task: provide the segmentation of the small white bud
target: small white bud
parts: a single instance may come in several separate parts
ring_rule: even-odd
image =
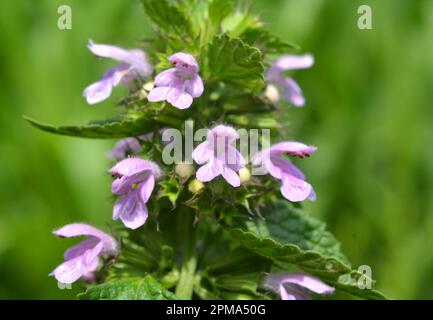
[[[279,101],[279,93],[277,88],[274,85],[268,84],[265,90],[265,97],[270,101],[273,103],[275,103]]]
[[[150,91],[154,88],[154,82],[152,81],[148,81],[150,82],[145,83],[142,87],[144,90],[149,92]]]
[[[205,186],[204,185],[202,182],[196,179],[195,179],[191,181],[188,186],[188,189],[191,193],[196,194],[203,190]]]
[[[154,84],[151,80],[150,82],[145,83],[140,89],[137,94],[140,99],[143,99],[147,98],[148,92],[149,92],[154,88]]]
[[[195,172],[194,166],[191,164],[184,163],[180,163],[175,166],[175,173],[181,178],[187,179],[188,178],[194,174]]]
[[[249,169],[245,167],[241,169],[240,168],[239,173],[241,184],[243,184],[249,181],[251,177],[251,174]]]
[[[144,99],[147,98],[148,92],[142,88],[138,91],[138,93],[137,94],[140,99]]]

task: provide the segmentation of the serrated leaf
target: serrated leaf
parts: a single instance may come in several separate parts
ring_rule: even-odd
[[[256,90],[260,88],[264,85],[264,81],[263,77],[264,67],[259,50],[250,46],[238,38],[231,38],[226,34],[214,37],[212,42],[209,46],[208,51],[208,60],[210,73],[210,77],[216,80],[234,84],[245,89]]]
[[[298,48],[296,45],[283,41],[273,34],[266,30],[262,28],[252,28],[245,31],[242,35],[242,39],[251,46],[255,46],[261,50],[265,53],[270,54],[286,54],[298,50]]]
[[[115,280],[91,287],[85,292],[78,295],[78,298],[82,300],[176,300],[177,298],[173,293],[167,290],[157,281],[152,276],[148,275],[143,278],[126,278]]]
[[[87,138],[109,139],[136,136],[149,132],[155,129],[157,122],[152,118],[142,117],[135,119],[115,120],[107,122],[97,123],[85,125],[73,126],[56,126],[40,122],[26,116],[23,116],[24,119],[37,128],[47,132],[63,135]]]
[[[174,35],[182,36],[189,33],[191,29],[189,21],[185,15],[177,6],[170,2],[166,0],[141,0],[147,15],[160,29],[170,35],[176,34]]]
[[[161,191],[159,195],[159,197],[167,197],[170,201],[173,207],[173,209],[176,205],[176,201],[179,195],[182,190],[181,186],[179,184],[178,180],[173,178],[169,178],[171,179],[161,181],[159,184],[161,187]]]
[[[384,299],[383,294],[375,290],[364,290],[357,287],[355,282],[364,275],[352,269],[347,265],[347,260],[341,252],[339,243],[325,228],[325,224],[314,218],[309,216],[301,210],[295,208],[286,201],[281,201],[260,211],[265,219],[246,220],[240,221],[238,226],[232,230],[233,236],[237,239],[247,248],[258,254],[275,261],[296,265],[301,269],[324,280],[335,287],[359,297],[369,299]],[[349,283],[341,281],[343,276],[349,276],[353,280]]]

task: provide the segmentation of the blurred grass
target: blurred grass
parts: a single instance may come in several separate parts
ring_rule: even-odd
[[[433,298],[433,253],[429,246],[433,241],[433,170],[431,140],[433,136],[433,111],[431,103],[433,96],[433,2],[426,0],[365,0],[361,1],[327,0],[254,0],[253,5],[276,34],[301,46],[305,52],[313,52],[316,58],[315,68],[294,74],[307,96],[307,107],[301,110],[293,108],[287,110],[287,129],[291,137],[318,146],[319,150],[311,159],[299,163],[317,190],[318,202],[307,205],[311,213],[327,221],[330,228],[342,242],[343,249],[355,266],[367,264],[371,266],[379,288],[392,298]],[[0,2],[0,62],[1,66],[0,109],[0,202],[0,298],[72,298],[79,288],[76,284],[73,290],[59,290],[55,281],[46,276],[61,260],[63,251],[70,242],[57,239],[50,234],[53,229],[72,221],[87,221],[101,226],[110,221],[111,209],[108,176],[104,173],[109,163],[104,154],[114,142],[75,139],[55,136],[37,131],[22,121],[21,115],[26,114],[47,122],[62,124],[82,123],[115,114],[113,101],[123,93],[118,87],[112,100],[92,107],[87,106],[81,94],[83,88],[98,78],[111,62],[96,60],[85,47],[88,39],[130,47],[136,46],[151,31],[137,1],[111,0],[74,1],[70,0],[8,1]],[[357,25],[357,7],[362,4],[370,4],[373,10],[373,30],[358,30]],[[70,4],[73,12],[73,30],[57,30],[57,7],[62,4]]]

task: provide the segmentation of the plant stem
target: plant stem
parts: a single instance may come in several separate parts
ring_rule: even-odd
[[[176,288],[176,294],[180,299],[189,300],[192,298],[194,284],[194,280],[197,263],[195,234],[193,226],[193,212],[189,211],[180,211],[184,215],[183,220],[183,226],[182,230],[183,236],[182,238],[184,247],[184,252],[181,269],[179,281]]]

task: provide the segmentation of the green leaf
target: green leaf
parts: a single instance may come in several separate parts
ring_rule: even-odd
[[[161,191],[159,195],[160,198],[165,197],[167,197],[170,201],[174,209],[176,206],[176,201],[178,197],[182,190],[182,188],[179,184],[178,180],[174,178],[169,178],[171,179],[164,180],[159,183],[161,187]]]
[[[24,119],[37,128],[47,132],[63,135],[87,138],[94,138],[107,139],[137,136],[154,130],[157,123],[153,118],[144,118],[121,120],[77,126],[56,126],[49,124],[39,122],[27,116],[23,116]]]
[[[247,248],[252,251],[269,259],[279,262],[292,264],[307,272],[320,278],[333,286],[358,297],[370,299],[384,299],[383,294],[375,290],[361,289],[356,285],[357,280],[364,275],[350,268],[345,257],[341,252],[339,243],[325,228],[325,224],[314,218],[309,216],[301,210],[295,208],[289,203],[285,201],[279,201],[275,205],[266,207],[261,213],[266,219],[243,220],[238,222],[238,226],[232,230],[232,235]],[[352,281],[344,281],[346,277]]]
[[[209,69],[211,74],[211,78],[216,80],[234,84],[245,89],[256,90],[260,88],[264,85],[263,72],[264,74],[264,65],[261,58],[261,54],[259,50],[248,45],[239,38],[231,38],[226,34],[214,37],[212,42],[209,46],[208,51],[208,57]]]
[[[202,281],[202,285],[206,288],[206,284],[210,284],[213,289],[207,288],[207,290],[214,291],[217,296],[222,297],[222,292],[228,291],[233,292],[253,295],[259,298],[258,288],[264,271],[269,270],[272,261],[243,248],[229,250],[215,259],[204,269],[203,274],[205,281]]]
[[[226,119],[227,123],[233,124],[233,125],[245,128],[259,128],[272,129],[277,128],[277,122],[274,113],[261,112],[263,113],[246,113],[242,115],[227,115]]]
[[[113,120],[94,122],[86,125],[70,126],[56,126],[40,122],[24,115],[24,119],[34,126],[44,131],[62,135],[89,138],[110,139],[136,136],[153,131],[157,128],[159,124],[168,125],[172,127],[180,127],[184,120],[177,114],[175,109],[169,106],[158,110],[152,109],[136,110],[129,113],[127,117],[117,120]]]
[[[256,28],[262,26],[259,17],[253,14],[247,9],[240,9],[242,10],[237,10],[232,14],[224,19],[222,23],[222,31],[227,32],[230,36],[234,37],[238,37],[242,34],[247,30],[251,28]]]
[[[177,298],[173,293],[165,289],[162,285],[149,275],[148,275],[143,278],[126,278],[115,280],[91,287],[85,292],[78,295],[78,298],[82,300],[176,300]]]
[[[145,11],[148,16],[161,30],[165,32],[169,35],[173,35],[183,36],[190,33],[191,29],[190,23],[183,12],[175,5],[167,0],[141,0],[144,7]]]
[[[231,13],[234,8],[234,1],[232,0],[210,0],[208,6],[208,11],[211,22],[214,26],[216,26],[221,23],[221,21],[225,18]]]
[[[270,54],[286,54],[295,51],[299,49],[296,45],[283,41],[273,34],[266,30],[262,28],[252,28],[245,31],[242,35],[242,39],[251,46],[255,46],[261,50],[265,53]]]

